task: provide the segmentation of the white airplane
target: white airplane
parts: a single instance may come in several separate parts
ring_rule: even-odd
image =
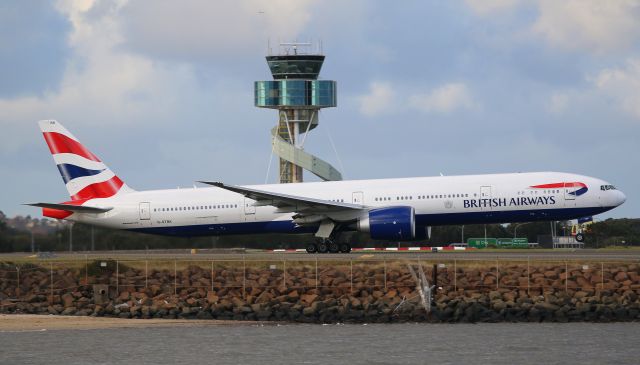
[[[368,232],[373,239],[395,241],[425,239],[430,226],[564,220],[594,215],[613,209],[626,201],[625,195],[607,182],[596,178],[568,173],[548,172],[429,177],[239,186],[207,181],[199,182],[214,186],[205,188],[135,191],[128,186],[56,120],[45,120],[38,123],[72,199],[62,203],[34,203],[29,205],[43,208],[43,216],[117,229],[172,236],[197,236],[270,233],[315,234],[319,243],[307,245],[307,252],[350,252],[351,246],[338,240],[340,233],[347,231]]]

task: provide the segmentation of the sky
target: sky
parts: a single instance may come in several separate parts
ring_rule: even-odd
[[[326,59],[320,77],[338,82],[338,107],[322,110],[319,127],[310,133],[304,149],[336,165],[346,179],[356,179],[532,171],[562,171],[594,176],[614,184],[627,195],[627,203],[601,217],[639,217],[640,202],[640,0],[463,0],[441,1],[235,0],[115,0],[29,0],[0,3],[0,209],[10,216],[17,214],[39,216],[39,209],[20,205],[29,202],[62,202],[69,198],[36,123],[40,119],[57,119],[135,190],[192,187],[195,180],[214,180],[234,184],[258,184],[277,181],[275,157],[269,170],[271,148],[269,131],[277,122],[276,111],[253,107],[253,81],[272,79],[263,56],[280,41],[321,42]]]

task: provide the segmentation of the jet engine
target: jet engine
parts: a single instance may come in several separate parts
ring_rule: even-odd
[[[373,209],[369,211],[367,215],[359,219],[357,223],[357,229],[361,232],[366,232],[370,234],[372,239],[385,240],[411,240],[416,237],[415,220],[415,212],[413,207],[405,206],[398,206],[396,207],[389,207]]]

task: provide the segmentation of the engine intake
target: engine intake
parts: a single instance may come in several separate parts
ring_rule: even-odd
[[[358,220],[357,229],[361,232],[366,232],[370,233],[372,239],[383,240],[411,240],[415,238],[415,212],[413,207],[405,206],[399,206],[397,207],[389,207],[374,209],[369,211],[367,216]]]

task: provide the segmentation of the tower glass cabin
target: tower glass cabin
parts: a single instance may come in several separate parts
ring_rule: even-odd
[[[271,81],[256,81],[254,85],[254,103],[256,107],[274,109],[278,110],[278,125],[272,129],[272,138],[273,150],[279,157],[279,179],[281,183],[303,182],[303,169],[307,170],[324,180],[342,180],[341,173],[328,163],[304,151],[303,147],[308,132],[318,126],[318,113],[321,108],[337,106],[337,95],[336,82],[331,80],[317,80],[326,56],[319,54],[302,54],[297,51],[300,46],[311,46],[306,43],[291,43],[281,44],[282,54],[266,56],[266,60],[273,77]]]

